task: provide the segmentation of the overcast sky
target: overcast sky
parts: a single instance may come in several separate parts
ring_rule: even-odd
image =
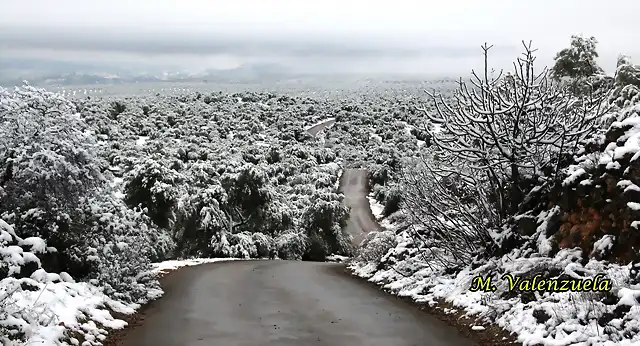
[[[150,65],[171,64],[189,69],[214,68],[229,68],[252,62],[282,63],[295,69],[311,71],[396,72],[403,73],[464,74],[483,61],[479,47],[485,40],[494,45],[492,62],[501,68],[519,54],[522,40],[533,40],[541,63],[550,64],[555,53],[567,45],[571,34],[594,36],[599,40],[600,65],[610,73],[620,52],[636,57],[640,61],[640,27],[637,23],[640,0],[417,0],[201,0],[0,0],[0,57],[41,57],[87,62],[145,63]]]

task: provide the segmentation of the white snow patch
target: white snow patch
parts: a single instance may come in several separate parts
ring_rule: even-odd
[[[23,246],[29,246],[31,247],[30,251],[34,253],[45,253],[47,249],[47,247],[46,243],[42,238],[38,237],[29,237],[24,239],[23,239],[18,242],[18,245]]]
[[[627,205],[630,209],[637,211],[639,211],[640,209],[640,203],[636,202],[628,202]]]
[[[62,342],[65,330],[74,330],[85,335],[86,339],[96,338],[101,340],[107,333],[104,327],[111,329],[120,329],[125,327],[127,323],[112,316],[107,307],[124,314],[130,314],[140,307],[136,304],[123,304],[112,299],[103,294],[101,289],[85,282],[76,282],[66,273],[57,274],[49,273],[39,270],[34,276],[41,280],[30,278],[17,279],[13,278],[6,278],[1,281],[0,288],[0,296],[23,284],[36,288],[35,290],[17,290],[7,297],[9,303],[7,312],[19,317],[22,310],[22,316],[31,316],[39,321],[39,325],[29,324],[23,318],[10,318],[4,321],[14,325],[22,326],[28,340],[28,344],[49,345],[68,345]],[[54,282],[50,279],[61,279],[61,282]],[[103,326],[98,327],[97,322]]]
[[[345,262],[351,258],[347,256],[338,255],[334,254],[333,255],[327,256],[326,259],[327,261],[332,262]]]
[[[192,266],[210,263],[229,261],[245,260],[246,259],[234,258],[195,258],[197,259],[175,260],[170,260],[158,263],[152,263],[153,270],[152,271],[157,273],[161,273],[172,270],[187,266]]]
[[[372,194],[371,194],[367,196],[367,197],[371,211],[377,221],[383,218],[383,216],[384,206],[374,198]]]
[[[341,178],[342,178],[343,170],[341,169],[339,169],[337,176],[336,183],[335,181],[334,187],[336,191],[339,190],[340,186]]]
[[[136,145],[139,146],[144,146],[144,145],[147,141],[150,138],[147,136],[140,136],[136,141]]]
[[[585,169],[581,167],[575,166],[571,166],[570,169],[570,173],[568,177],[564,180],[562,184],[565,186],[574,183],[578,178],[586,173]]]

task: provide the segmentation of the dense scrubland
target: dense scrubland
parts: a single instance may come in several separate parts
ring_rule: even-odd
[[[619,60],[615,76],[608,76],[596,65],[596,39],[573,37],[571,47],[558,53],[554,67],[548,70],[536,65],[529,44],[510,72],[476,71],[455,88],[393,92],[341,93],[315,97],[257,91],[237,93],[208,92],[72,99],[28,85],[0,92],[0,334],[4,344],[62,340],[72,344],[99,345],[109,329],[124,326],[110,312],[130,313],[162,292],[151,266],[152,262],[189,257],[277,258],[321,261],[331,254],[353,256],[350,269],[393,293],[474,316],[480,324],[496,324],[528,344],[562,345],[631,344],[639,340],[638,280],[640,207],[638,159],[640,150],[640,69],[625,56]],[[342,170],[359,166],[369,171],[372,205],[386,231],[373,233],[356,248],[344,230],[349,211],[336,187]],[[589,278],[601,273],[613,280],[611,292],[512,292],[499,277],[505,273],[528,277]],[[496,292],[468,291],[473,276],[495,276]],[[335,123],[314,137],[305,131],[309,125],[334,117]]]

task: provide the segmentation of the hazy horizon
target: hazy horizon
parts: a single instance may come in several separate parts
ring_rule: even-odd
[[[189,0],[91,1],[67,0],[55,1],[35,0],[23,2],[0,0],[3,10],[0,14],[0,58],[22,59],[31,58],[79,63],[108,64],[136,68],[169,67],[191,71],[233,68],[244,64],[271,63],[287,66],[293,71],[313,73],[390,73],[403,74],[462,75],[482,64],[480,45],[485,42],[495,45],[491,55],[491,66],[508,68],[521,51],[521,40],[533,40],[541,65],[549,65],[557,51],[567,46],[572,33],[595,37],[599,40],[600,65],[608,72],[612,72],[619,54],[640,56],[640,47],[632,43],[640,34],[633,16],[640,10],[640,2],[629,0],[606,2],[590,0],[536,1],[520,1],[498,0],[483,2],[468,0],[453,0],[431,4],[425,1],[404,0],[371,2],[356,0],[345,1],[239,0],[215,4],[205,1]]]

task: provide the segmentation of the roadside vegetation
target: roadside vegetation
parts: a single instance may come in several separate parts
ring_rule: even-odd
[[[638,280],[640,207],[637,168],[640,106],[638,97],[640,68],[627,57],[620,57],[614,76],[605,75],[597,64],[596,39],[574,36],[569,47],[559,52],[552,67],[537,66],[534,47],[523,41],[523,54],[515,61],[513,70],[491,72],[491,46],[483,46],[486,68],[460,81],[457,89],[451,94],[428,93],[417,128],[424,129],[428,143],[418,158],[404,155],[399,163],[394,160],[371,172],[374,189],[388,231],[370,235],[364,242],[351,266],[355,274],[377,283],[393,293],[475,319],[474,333],[483,333],[496,324],[525,345],[630,345],[639,342]],[[557,292],[512,289],[503,274],[518,276],[526,283],[538,275],[546,280],[593,280],[598,274],[611,280],[611,291]],[[470,290],[477,276],[491,279],[497,290]]]

